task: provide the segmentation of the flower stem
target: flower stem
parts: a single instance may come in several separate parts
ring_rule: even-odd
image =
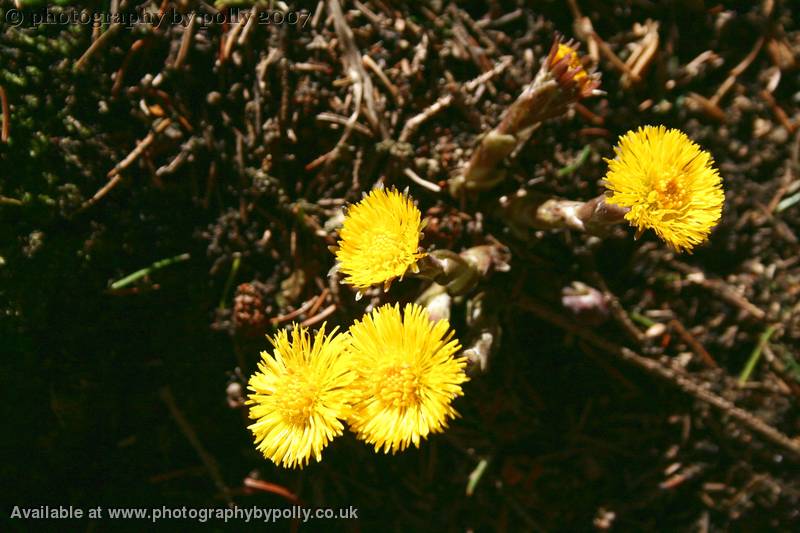
[[[524,133],[547,119],[564,114],[572,101],[561,97],[558,84],[543,65],[536,77],[522,92],[515,102],[507,109],[499,125],[484,135],[467,163],[459,173],[449,181],[451,195],[457,196],[464,190],[478,191],[490,189],[503,180],[506,173],[498,168],[501,162],[513,152]]]
[[[418,277],[431,280],[445,288],[446,292],[452,296],[456,296],[465,294],[474,288],[481,279],[488,275],[491,270],[507,271],[508,252],[503,246],[493,244],[472,247],[458,254],[449,250],[435,250],[424,257],[418,262],[419,272],[410,274]]]
[[[522,195],[518,195],[506,200],[503,206],[503,216],[511,227],[519,231],[530,228],[535,229],[570,229],[601,236],[606,234],[610,226],[624,222],[627,209],[607,202],[604,194],[587,201],[577,201],[533,193]]]

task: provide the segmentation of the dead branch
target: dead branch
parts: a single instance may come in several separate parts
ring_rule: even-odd
[[[672,384],[691,396],[712,406],[734,419],[749,429],[775,444],[788,451],[800,460],[800,442],[789,437],[751,413],[734,405],[729,401],[715,394],[686,375],[658,361],[643,356],[623,346],[618,345],[603,338],[587,328],[576,325],[573,321],[554,312],[542,304],[528,297],[520,296],[517,304],[522,308],[586,341],[587,342]]]
[[[225,483],[218,465],[213,456],[205,449],[193,428],[177,405],[170,388],[167,386],[160,388],[159,394],[174,419],[185,436],[196,452],[206,468],[215,485],[225,499],[229,506],[233,506],[234,503],[231,497],[231,490]]]

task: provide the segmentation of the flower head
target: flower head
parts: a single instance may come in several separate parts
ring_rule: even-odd
[[[452,356],[461,348],[445,320],[431,321],[426,310],[417,304],[406,304],[401,317],[399,306],[386,304],[350,327],[351,340],[350,353],[357,377],[353,385],[358,395],[348,422],[359,438],[374,446],[377,452],[382,447],[384,452],[403,450],[413,443],[415,447],[430,433],[442,431],[447,425],[447,420],[457,415],[451,404],[454,398],[463,394],[460,384],[468,380],[464,370],[466,360]]]
[[[348,388],[355,376],[350,372],[345,353],[348,342],[348,335],[335,332],[336,328],[326,336],[324,323],[322,329],[313,337],[306,328],[298,327],[289,333],[284,328],[270,340],[274,347],[274,356],[262,351],[257,371],[250,379],[248,389],[254,392],[249,395],[250,418],[257,420],[248,427],[254,435],[258,450],[275,463],[287,467],[304,466],[312,456],[319,462],[322,450],[332,439],[343,432],[343,421],[348,414],[351,393]]]
[[[569,45],[559,42],[556,46],[552,54],[552,59],[550,59],[550,64],[551,66],[559,62],[564,59],[569,69],[575,71],[574,78],[577,80],[581,80],[587,78],[588,76],[579,57],[576,49]]]
[[[585,69],[578,53],[578,46],[570,41],[566,43],[556,40],[551,48],[545,63],[551,74],[556,80],[561,88],[575,94],[579,98],[590,96],[599,86],[600,82],[597,74],[589,72]]]
[[[616,158],[608,161],[610,167],[604,182],[611,193],[607,199],[608,203],[631,208],[624,218],[637,228],[637,238],[646,228],[652,228],[660,238],[677,251],[689,251],[706,240],[711,230],[719,221],[724,200],[721,179],[708,152],[702,150],[678,129],[667,129],[663,126],[647,126],[624,134],[615,148]]]
[[[349,208],[340,232],[339,247],[335,252],[339,265],[339,270],[346,276],[344,281],[360,289],[364,289],[376,284],[383,284],[386,290],[394,278],[402,278],[408,269],[415,269],[417,260],[426,254],[419,252],[419,241],[423,225],[420,211],[407,196],[395,190],[374,189],[357,204]]]

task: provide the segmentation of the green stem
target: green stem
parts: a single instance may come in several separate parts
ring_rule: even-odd
[[[591,152],[591,148],[588,144],[587,146],[585,146],[572,163],[558,170],[556,174],[560,177],[574,173],[577,170],[585,163],[589,156]]]
[[[219,305],[219,309],[223,311],[226,307],[226,301],[231,290],[240,266],[241,260],[241,254],[237,252],[233,254],[233,260],[229,274],[227,279],[225,285]]]
[[[760,358],[762,351],[777,328],[777,325],[771,325],[762,333],[756,346],[750,356],[738,379],[739,384],[742,385],[747,382],[757,363]]]
[[[633,311],[628,314],[632,320],[647,328],[651,327],[656,324],[656,322],[636,311]]]
[[[190,253],[184,253],[173,257],[161,260],[155,262],[150,266],[137,271],[111,284],[110,287],[113,291],[124,287],[148,275],[154,271],[166,267],[175,263],[186,261],[190,259]]]
[[[466,489],[466,495],[471,496],[474,492],[476,486],[479,481],[483,475],[490,461],[486,458],[482,458],[479,462],[475,469],[471,472],[468,478],[468,483]]]

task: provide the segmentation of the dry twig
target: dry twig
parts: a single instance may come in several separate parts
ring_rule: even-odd
[[[677,319],[673,318],[670,322],[670,325],[689,346],[693,351],[707,367],[714,369],[720,368],[714,359],[703,346]]]
[[[597,347],[617,357],[669,382],[695,398],[718,409],[754,432],[791,453],[800,460],[800,442],[789,437],[746,410],[739,408],[729,401],[715,394],[686,375],[655,360],[643,356],[623,346],[618,345],[603,338],[587,328],[578,326],[571,320],[552,311],[542,304],[528,297],[521,297],[517,302],[520,307],[561,328]]]
[[[160,388],[159,394],[174,419],[185,436],[196,452],[206,468],[216,487],[225,499],[229,506],[233,506],[234,503],[231,497],[231,491],[224,481],[217,463],[213,456],[205,449],[193,428],[177,405],[170,388],[167,386]]]
[[[746,57],[730,71],[729,75],[710,99],[710,100],[716,106],[736,81],[737,77],[745,71],[755,59],[763,46],[765,40],[764,36],[760,36],[757,40],[753,47]]]
[[[324,309],[318,314],[307,319],[301,323],[301,326],[308,327],[316,324],[322,321],[336,311],[337,307],[335,303],[330,305]]]
[[[149,146],[155,139],[157,135],[164,131],[171,123],[170,118],[165,118],[143,139],[136,146],[130,153],[107,174],[109,181],[102,187],[89,199],[82,204],[78,211],[83,211],[96,203],[101,199],[121,181],[122,177],[121,172],[137,159]]]
[[[443,96],[420,113],[408,120],[405,125],[398,138],[398,142],[408,142],[409,140],[423,123],[443,109],[449,106],[453,102],[454,94],[450,93]],[[512,61],[511,57],[505,56],[492,69],[486,72],[464,84],[464,90],[470,92],[504,71],[510,65]]]
[[[10,113],[6,91],[3,86],[0,85],[0,111],[2,111],[2,129],[0,129],[0,141],[4,142],[8,142],[10,135]]]
[[[762,320],[766,317],[766,313],[761,309],[756,306],[721,280],[712,278],[707,278],[703,272],[691,266],[672,259],[669,264],[678,270],[687,275],[688,281],[702,286],[717,294],[721,298],[727,302],[741,309],[758,320]]]
[[[296,505],[301,505],[301,501],[297,495],[288,489],[280,485],[249,477],[246,477],[243,482],[245,487],[266,492],[280,496],[289,502]]]
[[[82,70],[87,64],[89,59],[101,48],[122,28],[122,24],[114,23],[102,34],[95,40],[92,43],[83,55],[78,59],[74,65],[74,69],[78,71]]]

